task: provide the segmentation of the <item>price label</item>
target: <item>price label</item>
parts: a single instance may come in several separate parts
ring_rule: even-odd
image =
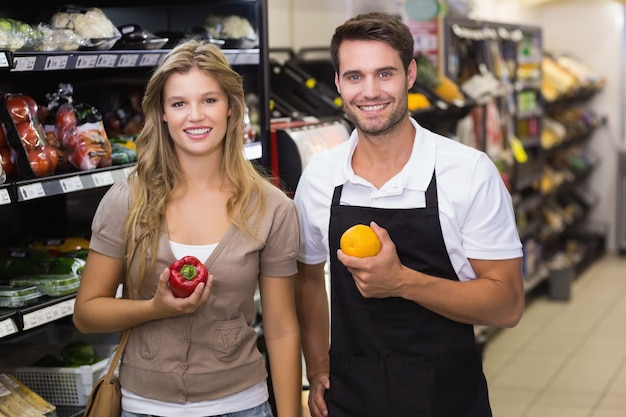
[[[77,58],[75,66],[78,69],[95,68],[98,58],[98,56],[94,55],[82,55]]]
[[[158,63],[161,55],[159,54],[145,54],[141,57],[139,65],[142,66],[156,66]]]
[[[96,173],[91,176],[93,181],[95,185],[99,187],[102,186],[110,185],[114,183],[114,179],[112,173],[108,171],[106,172]]]
[[[0,338],[16,333],[17,333],[18,330],[16,325],[13,319],[9,318],[2,321],[0,321]]]
[[[10,66],[10,62],[8,57],[8,53],[4,52],[2,53],[0,53],[0,67],[3,68],[9,68]]]
[[[49,56],[46,60],[44,70],[61,70],[66,69],[69,57],[64,55],[58,56]]]
[[[120,56],[120,59],[118,63],[118,67],[134,67],[138,61],[139,59],[139,55],[137,54],[125,54]]]
[[[14,69],[17,71],[29,71],[34,69],[35,68],[36,58],[35,56],[30,56],[26,57],[16,57],[14,60]]]
[[[84,187],[79,176],[76,176],[72,177],[61,179],[60,182],[62,188],[65,193],[71,192],[79,190],[82,190]]]
[[[108,68],[114,67],[117,60],[117,55],[105,54],[98,56],[96,64],[96,67],[103,68],[101,67]]]
[[[7,189],[0,189],[0,205],[3,205],[11,203],[11,201],[9,193]]]
[[[63,317],[73,315],[75,299],[71,299],[46,307],[40,309],[30,313],[24,314],[23,319],[24,326],[23,330],[27,330],[48,323],[55,321]]]
[[[18,191],[24,201],[44,197],[45,193],[42,183],[34,183],[32,184],[25,185],[18,187]]]

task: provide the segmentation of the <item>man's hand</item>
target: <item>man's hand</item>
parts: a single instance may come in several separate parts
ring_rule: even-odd
[[[320,373],[315,375],[309,383],[309,391],[308,404],[311,417],[324,417],[328,416],[328,411],[324,397],[325,391],[330,388],[330,384],[329,375],[326,373]]]
[[[386,230],[375,223],[371,221],[370,225],[381,241],[381,250],[376,256],[364,258],[360,258],[347,255],[339,249],[337,253],[338,260],[344,264],[352,275],[359,291],[365,298],[382,298],[396,296],[400,296],[399,291],[400,283],[395,279],[403,268],[396,251],[396,247]]]

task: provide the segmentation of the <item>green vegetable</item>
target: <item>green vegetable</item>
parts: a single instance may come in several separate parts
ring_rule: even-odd
[[[70,367],[76,367],[84,365],[92,365],[95,361],[95,351],[92,345],[84,341],[80,340],[78,341],[70,342],[63,347],[61,351],[61,355],[64,365]]]

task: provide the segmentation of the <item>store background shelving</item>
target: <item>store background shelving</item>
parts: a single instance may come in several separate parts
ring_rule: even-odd
[[[120,1],[107,2],[106,6],[88,0],[80,5],[100,7],[116,26],[134,23],[153,33],[160,31],[189,33],[193,27],[201,27],[210,14],[221,16],[237,15],[248,19],[259,37],[256,45],[223,49],[231,65],[243,75],[246,94],[257,96],[249,104],[258,115],[255,141],[245,144],[245,156],[261,169],[269,165],[269,155],[265,150],[269,136],[269,103],[267,47],[267,7],[264,0],[212,0],[203,2],[184,0],[175,4],[165,1],[156,1],[148,7]],[[0,91],[27,94],[44,104],[46,92],[53,91],[61,81],[74,84],[75,102],[84,102],[98,106],[111,90],[123,94],[132,89],[143,89],[152,69],[170,49],[155,50],[121,50],[54,52],[22,52],[0,51]],[[127,164],[88,171],[77,171],[36,179],[13,178],[0,186],[0,220],[3,230],[0,239],[0,246],[15,245],[29,235],[47,238],[66,236],[76,231],[88,232],[98,202],[111,185],[126,178],[134,164]],[[69,334],[74,304],[74,295],[59,297],[43,297],[36,304],[24,307],[0,309],[0,350],[4,356],[13,353],[13,346],[58,339],[59,333]],[[32,24],[47,22],[55,11],[66,3],[52,1],[41,7],[22,8],[10,5],[0,6],[0,16],[16,19]],[[58,407],[58,416],[81,415],[81,407]],[[73,331],[74,338],[88,337]]]

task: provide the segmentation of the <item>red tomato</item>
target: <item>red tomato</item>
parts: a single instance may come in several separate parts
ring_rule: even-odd
[[[66,140],[66,136],[77,124],[77,120],[76,115],[72,106],[61,105],[56,114],[55,119],[56,135],[58,139],[62,144]]]
[[[29,121],[31,116],[31,112],[28,100],[24,95],[18,94],[7,94],[5,97],[5,101],[7,109],[13,120],[16,124]]]
[[[30,164],[31,169],[35,176],[39,177],[43,177],[51,174],[50,167],[50,162],[46,154],[43,150],[32,149],[28,151],[28,157]]]
[[[59,155],[56,148],[55,147],[50,145],[46,145],[44,148],[44,151],[48,160],[50,164],[50,169],[49,167],[50,174],[54,173],[58,165],[59,161]]]
[[[30,121],[20,123],[16,124],[17,133],[21,140],[24,147],[27,151],[35,148],[39,146],[43,143],[37,130]]]
[[[0,158],[3,171],[6,173],[7,177],[9,177],[16,173],[17,169],[15,163],[12,161],[10,148],[6,146],[0,146]]]

